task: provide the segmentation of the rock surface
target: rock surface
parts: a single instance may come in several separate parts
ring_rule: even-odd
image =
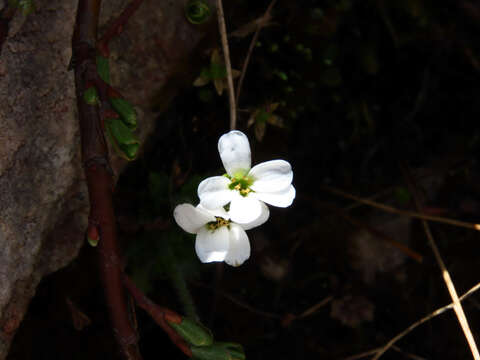
[[[35,0],[36,11],[26,18],[18,13],[12,22],[8,38],[0,56],[0,336],[0,359],[5,359],[11,341],[24,315],[42,277],[68,264],[77,254],[82,245],[88,212],[88,201],[80,160],[79,135],[73,74],[67,70],[71,54],[71,41],[77,4],[77,0]],[[207,31],[214,26],[196,27],[186,21],[183,12],[186,1],[165,1],[145,0],[138,11],[127,25],[123,34],[111,43],[111,61],[112,82],[137,108],[139,115],[139,138],[144,141],[155,125],[155,115],[151,110],[151,99],[155,94],[164,93],[164,105],[186,80],[178,81],[178,74],[185,76],[192,54]],[[105,24],[122,10],[127,0],[105,1],[102,9],[101,24]],[[118,175],[126,163],[122,161],[114,160],[114,169]]]

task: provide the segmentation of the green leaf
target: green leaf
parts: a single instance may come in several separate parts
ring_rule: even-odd
[[[95,247],[98,245],[99,241],[99,239],[94,239],[87,236],[87,240],[90,246]]]
[[[193,24],[202,24],[206,22],[210,19],[211,15],[211,11],[209,5],[205,1],[197,0],[191,0],[187,5],[185,9],[185,14],[188,21]]]
[[[127,160],[131,161],[135,159],[137,155],[140,144],[138,143],[134,144],[119,144],[119,147],[125,156]]]
[[[213,79],[220,79],[225,78],[227,74],[225,65],[221,63],[216,63],[212,62],[210,65],[210,78]]]
[[[134,160],[138,152],[139,146],[139,142],[133,134],[131,129],[126,126],[121,119],[106,119],[105,122],[109,138],[116,151],[123,157],[129,161]]]
[[[109,59],[100,55],[97,55],[96,59],[97,71],[101,79],[105,82],[109,84],[110,82]]]
[[[169,322],[169,325],[183,338],[189,343],[195,346],[210,346],[213,342],[213,336],[210,330],[204,326],[200,323],[194,320],[187,317],[183,317],[180,324]]]
[[[272,114],[268,112],[263,109],[259,109],[255,117],[256,122],[259,123],[266,123],[268,119],[271,115]]]
[[[96,89],[93,85],[92,87],[90,87],[84,92],[83,97],[85,102],[90,105],[94,105],[98,104],[98,94]]]
[[[130,129],[134,130],[137,125],[137,117],[136,112],[133,106],[126,100],[122,98],[109,98],[110,102],[113,108],[120,116],[124,122]]]
[[[205,346],[199,347],[193,346],[191,347],[192,353],[194,359],[203,360],[245,360],[245,355],[242,346],[234,343],[229,343],[217,342],[210,346]]]
[[[284,72],[279,70],[275,70],[277,71],[274,71],[274,74],[280,78],[281,80],[286,81],[288,80],[288,75]]]
[[[107,121],[107,125],[109,128],[113,136],[119,145],[127,145],[138,144],[139,142],[133,134],[131,130],[124,123],[121,119],[111,119]]]

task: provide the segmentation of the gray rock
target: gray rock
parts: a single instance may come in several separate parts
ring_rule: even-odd
[[[11,341],[24,315],[37,286],[42,277],[65,266],[74,259],[83,243],[88,211],[88,198],[80,161],[80,146],[73,73],[67,70],[71,54],[71,41],[77,4],[77,0],[35,0],[36,11],[26,18],[19,14],[14,18],[0,57],[0,338],[0,359],[5,359]],[[145,1],[127,25],[124,33],[111,43],[111,68],[113,85],[138,108],[139,116],[139,138],[144,141],[154,128],[155,115],[151,110],[151,100],[154,94],[165,93],[165,105],[175,95],[178,88],[188,82],[188,60],[209,27],[195,27],[184,20],[183,9],[186,1]],[[104,1],[100,23],[105,23],[120,12],[127,0]],[[124,167],[125,161],[114,158],[113,168],[118,175]],[[175,86],[166,86],[168,81],[176,77]]]

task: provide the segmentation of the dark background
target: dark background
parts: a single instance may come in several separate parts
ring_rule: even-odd
[[[471,1],[383,0],[278,1],[272,12],[273,19],[261,32],[253,52],[239,104],[238,129],[248,133],[252,149],[253,164],[280,157],[292,163],[297,196],[292,206],[286,209],[271,208],[271,219],[263,226],[248,232],[252,247],[252,257],[239,268],[199,263],[193,251],[194,236],[184,234],[173,221],[172,210],[179,202],[197,203],[196,187],[202,178],[223,172],[216,148],[219,136],[229,130],[227,95],[218,96],[211,82],[203,87],[187,87],[159,117],[156,131],[145,147],[146,151],[120,178],[116,193],[116,206],[121,236],[129,263],[127,271],[150,298],[181,313],[183,308],[170,281],[172,263],[186,277],[201,320],[214,331],[215,339],[242,343],[248,359],[340,359],[378,347],[422,317],[451,301],[420,222],[361,205],[327,191],[329,186],[402,209],[416,211],[411,190],[407,184],[405,172],[409,172],[428,213],[470,222],[479,222],[480,198],[480,178],[477,156],[480,142],[479,49],[480,5]],[[114,359],[118,358],[96,269],[95,250],[86,244],[77,260],[68,267],[44,279],[13,344],[9,359]],[[407,359],[415,355],[423,359],[463,359],[472,356],[452,310],[415,329],[382,357],[386,359]],[[472,230],[443,224],[431,223],[433,234],[460,295],[478,282],[479,234]],[[137,310],[140,344],[145,358],[185,358],[158,327],[141,311]],[[262,1],[225,2],[228,29],[238,30],[262,15],[270,2]],[[253,34],[248,32],[229,38],[233,67],[240,70]],[[474,295],[463,303],[473,334],[479,340],[480,322],[478,295]],[[257,109],[267,110],[277,103],[275,125],[258,116],[249,128],[248,120]],[[197,74],[209,66],[211,50],[218,44],[206,43],[199,53]],[[421,255],[422,261],[386,242],[385,237]],[[324,299],[332,299],[312,314],[294,319]]]

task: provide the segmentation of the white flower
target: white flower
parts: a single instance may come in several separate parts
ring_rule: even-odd
[[[234,266],[239,266],[250,257],[250,245],[248,237],[245,231],[262,224],[268,219],[269,215],[268,207],[263,204],[261,211],[261,215],[253,222],[246,224],[237,224],[231,221],[227,212],[223,209],[207,210],[199,204],[196,208],[190,204],[183,204],[176,206],[174,212],[174,216],[175,220],[180,227],[187,232],[196,234],[195,249],[200,261],[204,263],[219,261],[224,261],[228,264]]]
[[[208,178],[199,183],[198,194],[202,206],[207,209],[221,208],[230,203],[229,210],[230,218],[235,222],[242,224],[254,221],[261,216],[263,202],[278,207],[289,207],[295,197],[295,188],[291,185],[293,174],[291,166],[286,160],[274,160],[261,163],[251,168],[251,153],[248,138],[241,132],[235,130],[221,136],[218,143],[218,148],[220,156],[227,174],[223,176],[217,176]]]

